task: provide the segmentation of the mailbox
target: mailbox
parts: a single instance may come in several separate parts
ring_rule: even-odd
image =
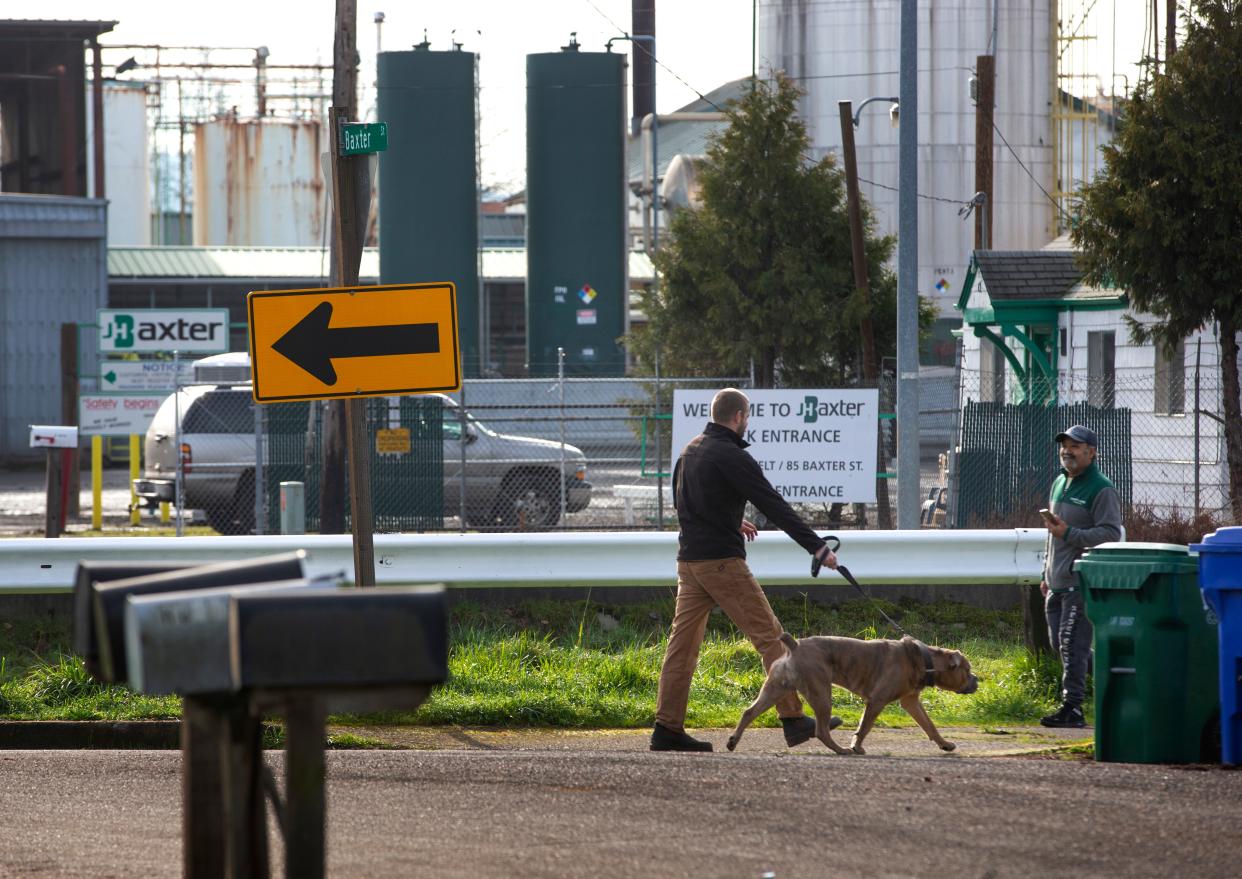
[[[270,583],[129,596],[124,610],[125,652],[129,686],[135,691],[149,695],[227,693],[236,691],[231,670],[230,618],[234,597],[256,592],[262,593],[314,589],[335,594],[339,581],[322,578]]]
[[[126,600],[125,637],[130,687],[147,695],[229,693],[260,690],[279,696],[287,692],[317,692],[333,709],[360,711],[418,707],[430,686],[447,677],[446,606],[443,587],[396,587],[368,590],[335,588],[322,580],[299,580],[280,583],[131,596]]]
[[[60,426],[30,425],[30,448],[78,448],[78,426]]]
[[[110,562],[84,562],[77,564],[73,593],[73,650],[83,661],[88,673],[97,679],[102,679],[102,671],[99,664],[99,651],[95,627],[92,622],[93,588],[96,583],[141,577],[198,566],[199,562],[174,563]]]
[[[106,683],[124,683],[129,677],[126,661],[124,628],[126,601],[130,595],[142,595],[261,583],[269,583],[303,579],[305,551],[299,551],[235,562],[218,563],[174,570],[129,579],[97,582],[93,585],[93,619],[99,656],[100,680]]]
[[[322,591],[238,594],[234,598],[235,609],[232,618],[234,686],[246,690],[318,690],[325,693],[330,711],[374,711],[392,708],[413,708],[423,701],[431,686],[447,679],[447,605],[443,586],[343,589],[333,593]],[[425,688],[417,693],[401,693],[405,687]]]

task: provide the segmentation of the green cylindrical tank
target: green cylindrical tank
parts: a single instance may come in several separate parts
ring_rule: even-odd
[[[561,52],[527,55],[527,353],[530,375],[556,375],[558,346],[564,348],[567,375],[623,375],[625,355],[617,340],[626,330],[627,302],[627,234],[624,159],[625,125],[624,58],[621,54],[577,52],[576,45]]]
[[[478,376],[480,359],[478,249],[478,186],[476,156],[475,54],[460,51],[434,52],[419,47],[413,51],[381,52],[378,57],[378,120],[388,123],[388,150],[379,153],[379,247],[381,284],[451,281],[455,285],[463,376]]]

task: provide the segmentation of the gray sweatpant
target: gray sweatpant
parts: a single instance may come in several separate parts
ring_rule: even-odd
[[[1086,614],[1082,591],[1063,592],[1049,592],[1046,599],[1046,613],[1051,643],[1062,664],[1062,698],[1065,704],[1081,706],[1085,697],[1086,677],[1090,666],[1093,635],[1093,628]]]

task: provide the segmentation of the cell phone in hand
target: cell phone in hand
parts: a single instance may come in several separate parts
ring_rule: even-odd
[[[1047,522],[1054,522],[1056,517],[1052,513],[1050,509],[1044,508],[1038,511],[1040,516]]]

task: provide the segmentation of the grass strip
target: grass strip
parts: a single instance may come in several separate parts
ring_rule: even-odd
[[[450,619],[450,677],[417,712],[337,718],[341,722],[567,728],[637,728],[652,724],[658,678],[673,609],[671,596],[640,604],[612,605],[590,600],[527,600],[507,607],[466,603],[455,605]],[[989,726],[1033,722],[1055,706],[1060,667],[1049,657],[1033,658],[1021,645],[1022,621],[1020,611],[991,611],[949,602],[924,604],[906,600],[879,604],[905,628],[926,643],[963,650],[981,681],[979,692],[967,697],[928,688],[922,699],[937,724]],[[0,624],[0,717],[12,719],[135,720],[180,717],[179,698],[140,696],[123,687],[102,687],[89,678],[80,659],[69,652],[70,634],[64,625],[44,620],[17,620]],[[692,688],[687,723],[692,727],[731,727],[761,687],[764,676],[758,653],[722,613],[712,613]],[[832,634],[866,638],[892,636],[870,603],[856,600],[832,607],[802,598],[772,598],[773,609],[794,635]],[[833,708],[847,723],[856,722],[864,706],[856,696],[837,688]],[[913,721],[895,705],[880,714],[879,726],[907,726]],[[756,722],[762,726],[776,725],[771,710]]]

